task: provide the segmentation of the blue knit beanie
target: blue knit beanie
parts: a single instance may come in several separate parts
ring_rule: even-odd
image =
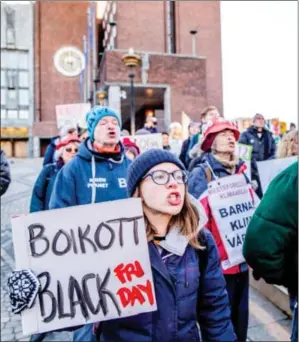
[[[130,198],[132,196],[136,188],[144,175],[153,167],[159,164],[164,163],[172,163],[178,166],[181,170],[185,170],[185,167],[181,161],[174,155],[170,152],[160,149],[150,149],[137,157],[128,168],[128,180],[127,189]]]
[[[116,118],[121,129],[121,120],[119,115],[114,111],[110,108],[101,106],[94,106],[86,115],[86,120],[88,133],[91,140],[92,141],[94,141],[94,131],[99,121],[103,118],[107,116],[110,116]]]

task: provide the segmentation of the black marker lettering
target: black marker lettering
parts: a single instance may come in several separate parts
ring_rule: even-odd
[[[90,296],[87,284],[87,281],[90,279],[95,279],[96,277],[96,275],[92,273],[85,275],[82,280],[82,288],[85,301],[89,309],[93,315],[95,315],[99,313],[101,307],[99,302],[96,308],[95,308],[91,299]]]
[[[86,236],[89,234],[90,230],[90,225],[87,225],[86,229],[83,233],[81,227],[79,227],[78,235],[80,243],[81,250],[84,255],[86,252],[85,245],[84,241],[90,242],[89,243],[92,247],[95,253],[96,251],[97,253],[97,249],[95,245],[92,240],[91,240]]]
[[[71,248],[72,244],[72,240],[69,234],[63,230],[61,228],[55,235],[55,236],[52,243],[52,250],[54,254],[54,255],[61,256],[67,253]],[[63,235],[66,237],[67,245],[65,249],[61,251],[58,251],[57,248],[57,243],[59,239],[60,235],[61,236]]]
[[[78,252],[77,244],[76,242],[75,235],[73,229],[70,230],[72,240],[73,242],[73,249],[75,254],[79,253]]]
[[[71,313],[64,313],[64,301],[62,287],[60,281],[57,281],[57,294],[58,312],[58,317],[59,319],[64,318],[71,317]]]
[[[97,245],[99,249],[104,250],[105,250],[109,249],[112,245],[115,239],[115,233],[113,229],[107,224],[103,222],[98,226],[98,227],[95,233],[95,234],[94,238]],[[109,231],[111,235],[109,243],[105,246],[100,242],[100,234],[103,227],[104,227]]]
[[[48,290],[49,285],[51,280],[49,272],[44,272],[38,275],[39,280],[41,277],[46,277],[46,283],[42,290],[38,292],[39,301],[40,305],[41,315],[43,318],[43,322],[47,323],[51,322],[54,318],[56,314],[57,308],[57,303],[55,297],[52,292]],[[52,309],[50,313],[47,317],[44,318],[45,314],[45,308],[43,296],[44,294],[48,295],[51,299],[52,305],[51,304]]]
[[[43,225],[39,224],[33,224],[28,227],[30,240],[29,239],[31,254],[34,257],[40,257],[47,253],[47,252],[49,249],[50,244],[48,240],[45,236],[43,236],[45,229],[45,228]],[[38,253],[36,251],[35,244],[36,240],[42,240],[44,241],[46,245],[44,250],[42,251],[44,252]],[[39,233],[35,236],[34,231],[35,229],[39,229]]]
[[[80,305],[82,314],[85,319],[89,319],[89,315],[86,304],[84,301],[83,294],[79,285],[76,279],[72,276],[71,276],[69,280],[68,294],[70,302],[71,313],[71,317],[72,319],[75,315],[76,311],[75,306],[79,304]],[[77,300],[74,299],[74,295],[76,291]]]

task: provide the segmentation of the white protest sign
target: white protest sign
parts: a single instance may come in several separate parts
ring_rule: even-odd
[[[133,136],[129,136],[126,138],[129,138],[136,143],[139,148],[141,153],[142,153],[150,149],[156,148],[163,149],[162,134],[160,133],[155,133],[153,134],[137,135]]]
[[[56,113],[57,127],[60,128],[66,125],[77,125],[85,114],[89,111],[91,107],[90,103],[76,103],[74,104],[73,104],[56,105]]]
[[[235,154],[244,161],[250,161],[252,157],[252,153],[253,147],[250,145],[242,144],[240,143],[236,143],[236,145]]]
[[[24,335],[40,332],[44,332],[68,327],[134,315],[141,313],[157,310],[145,228],[144,224],[141,199],[131,199],[79,206],[47,211],[25,215],[12,219],[12,227],[16,267],[18,269],[31,269],[40,280],[41,288],[35,303],[31,309],[24,310],[22,314],[22,326]]]
[[[269,185],[274,178],[281,172],[292,164],[298,160],[296,155],[295,157],[291,157],[279,159],[267,160],[268,161],[257,162],[257,165],[263,193],[265,193]]]
[[[208,201],[211,212],[217,226],[222,241],[228,257],[228,260],[223,261],[222,264],[223,270],[239,264],[245,261],[243,256],[242,249],[248,225],[255,210],[258,204],[258,199],[251,187],[247,183],[243,174],[220,178],[209,183],[208,190]]]

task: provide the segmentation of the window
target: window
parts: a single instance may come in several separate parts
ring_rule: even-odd
[[[2,49],[1,52],[1,117],[11,120],[17,119],[24,120],[29,120],[29,55],[29,51],[13,50]]]
[[[29,86],[29,75],[27,71],[19,71],[19,87],[22,88],[28,88]]]

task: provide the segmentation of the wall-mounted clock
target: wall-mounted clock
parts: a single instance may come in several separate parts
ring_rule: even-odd
[[[54,63],[56,70],[65,76],[70,77],[74,77],[79,75],[85,68],[85,57],[83,53],[77,48],[72,46],[66,46],[68,47],[63,47],[61,48],[55,53],[54,58]]]

